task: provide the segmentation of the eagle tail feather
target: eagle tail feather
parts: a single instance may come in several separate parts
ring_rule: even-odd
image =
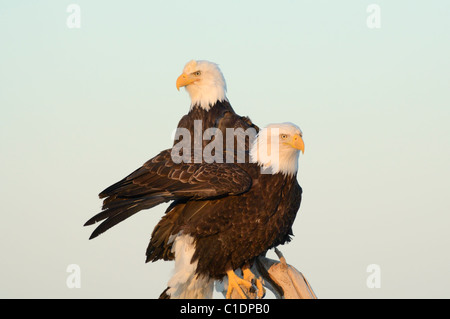
[[[92,239],[98,236],[112,227],[128,218],[142,210],[151,208],[160,204],[168,201],[167,198],[157,196],[149,199],[136,201],[130,201],[127,206],[125,204],[118,207],[106,209],[93,217],[85,223],[84,227],[85,226],[91,225],[102,220],[104,220],[94,231],[91,235],[89,239]]]

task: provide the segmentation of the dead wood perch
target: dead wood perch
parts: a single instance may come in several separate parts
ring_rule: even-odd
[[[315,294],[306,278],[294,267],[286,263],[285,259],[281,252],[277,249],[274,250],[280,260],[278,261],[261,256],[257,258],[251,270],[257,278],[261,278],[263,286],[274,294],[277,299],[317,299]],[[248,299],[256,299],[257,295],[256,286],[249,289],[241,287]],[[217,288],[225,297],[227,289],[227,283],[225,278],[223,285]],[[230,299],[240,299],[240,296],[235,290]]]

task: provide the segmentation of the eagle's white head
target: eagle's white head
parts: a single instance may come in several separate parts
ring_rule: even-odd
[[[178,78],[176,82],[177,90],[181,87],[185,87],[191,98],[191,108],[196,105],[206,110],[207,110],[218,101],[222,101],[227,100],[226,95],[226,83],[224,77],[217,64],[207,61],[199,60],[201,61],[191,60],[185,66],[182,73]]]
[[[294,175],[298,170],[298,160],[300,151],[304,152],[304,143],[302,138],[303,134],[299,127],[291,123],[282,123],[278,124],[271,124],[259,131],[259,132],[250,150],[250,159],[252,163],[257,163],[265,169],[271,174],[282,173],[286,175]]]

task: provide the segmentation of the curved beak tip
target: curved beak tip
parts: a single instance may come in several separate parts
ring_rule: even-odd
[[[304,153],[304,149],[305,147],[304,142],[301,136],[295,136],[294,139],[294,147],[302,152],[303,155]]]

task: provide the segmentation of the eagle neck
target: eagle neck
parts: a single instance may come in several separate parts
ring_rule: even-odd
[[[234,112],[233,108],[232,108],[230,103],[226,99],[224,100],[218,100],[212,104],[208,104],[208,106],[204,108],[203,104],[197,104],[191,105],[189,113],[206,112],[206,113],[219,110],[226,111]]]

